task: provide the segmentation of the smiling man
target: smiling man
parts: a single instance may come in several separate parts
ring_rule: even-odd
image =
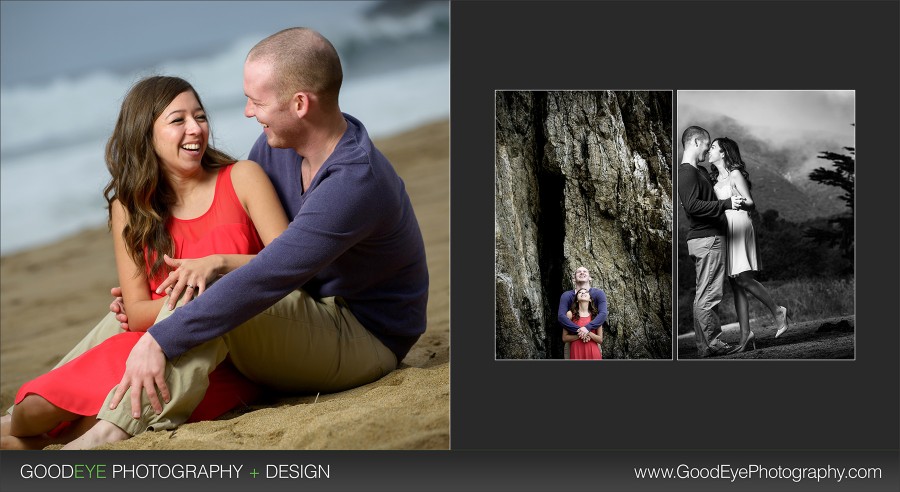
[[[70,448],[87,448],[153,429],[170,429],[184,422],[203,395],[207,375],[227,354],[241,373],[261,385],[289,392],[335,392],[371,382],[394,370],[426,328],[428,277],[423,239],[405,187],[388,160],[375,147],[361,121],[341,112],[338,101],[342,78],[341,62],[331,42],[308,28],[290,28],[264,39],[251,50],[244,65],[245,116],[258,120],[264,130],[249,154],[268,174],[291,221],[289,228],[248,264],[221,278],[201,295],[149,329],[128,358],[124,377],[98,416],[102,420]],[[187,286],[183,279],[170,281],[171,297],[177,299]]]
[[[585,341],[590,341],[589,330],[602,330],[602,326],[607,319],[608,314],[606,294],[600,289],[591,286],[591,277],[586,267],[580,265],[575,271],[572,278],[574,287],[561,295],[558,310],[558,322],[567,331],[578,336]],[[582,288],[589,289],[589,293],[594,304],[598,311],[597,315],[585,326],[579,327],[566,314],[570,309],[575,299],[575,293]]]

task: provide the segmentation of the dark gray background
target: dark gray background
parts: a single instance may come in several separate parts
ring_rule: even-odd
[[[302,490],[757,490],[896,490],[898,481],[898,249],[898,71],[898,6],[897,2],[697,3],[639,2],[453,2],[452,7],[452,154],[451,447],[450,452],[109,452],[2,452],[0,462],[3,490]],[[857,194],[857,361],[816,362],[680,362],[670,361],[616,362],[592,366],[550,361],[494,361],[493,243],[494,93],[495,89],[653,89],[856,89],[857,157],[862,165]],[[255,480],[144,481],[82,480],[27,482],[17,478],[21,463],[219,463],[261,467],[271,463],[331,463],[331,481]],[[632,478],[632,466],[676,466],[682,463],[705,468],[719,464],[778,466],[882,466],[883,480],[846,483],[773,481],[638,481]],[[726,83],[713,83],[706,72],[710,62],[718,56],[731,56],[733,77]],[[713,40],[707,30],[713,24],[730,28],[730,38]],[[582,439],[573,424],[584,419],[597,428]],[[691,71],[681,70],[682,58],[694,59]]]
[[[451,392],[453,449],[674,449],[822,449],[897,448],[898,444],[898,192],[898,5],[884,2],[636,2],[544,2],[453,3],[451,26],[452,186]],[[683,89],[856,89],[856,144],[860,171],[857,183],[857,361],[636,361],[588,365],[553,361],[494,361],[494,91],[500,89]],[[713,71],[726,77],[713,81]]]

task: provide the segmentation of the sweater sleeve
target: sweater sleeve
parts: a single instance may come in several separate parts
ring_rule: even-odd
[[[574,298],[574,291],[566,291],[561,295],[558,310],[558,322],[563,328],[574,334],[578,331],[579,327],[566,316],[566,314]]]
[[[315,275],[371,232],[378,222],[377,211],[381,207],[371,207],[379,200],[375,183],[368,166],[348,164],[333,167],[310,194],[303,206],[286,231],[266,247],[250,262],[220,279],[200,296],[148,330],[160,345],[167,357],[171,359],[198,345],[228,332],[269,307],[294,290],[300,288]]]
[[[598,310],[598,315],[589,322],[587,326],[589,330],[597,329],[597,330],[601,329],[602,325],[607,319],[608,315],[607,302],[605,292],[600,289],[595,288],[591,290],[591,296],[595,306]]]
[[[699,179],[699,171],[693,172],[681,172],[678,176],[678,192],[680,200],[685,211],[688,215],[699,218],[713,218],[721,216],[730,204],[730,199],[708,201],[699,199],[700,191],[700,186],[697,180]]]

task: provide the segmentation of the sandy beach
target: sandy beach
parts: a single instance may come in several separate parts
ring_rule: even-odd
[[[341,393],[314,395],[268,395],[251,406],[233,411],[218,420],[188,424],[172,432],[147,432],[128,441],[105,447],[109,449],[447,449],[449,445],[449,123],[441,120],[376,142],[378,148],[389,158],[406,184],[424,237],[430,278],[427,330],[396,371],[373,383]],[[111,237],[105,227],[80,233],[55,243],[0,257],[0,409],[10,407],[20,384],[49,370],[77,341],[105,315],[110,301],[109,288],[117,284]]]

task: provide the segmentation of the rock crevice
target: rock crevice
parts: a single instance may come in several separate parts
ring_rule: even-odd
[[[671,239],[672,233],[671,92],[576,91],[572,92],[497,91],[496,102],[495,237],[497,358],[562,358],[561,330],[556,321],[559,294],[571,287],[571,273],[582,264],[591,271],[595,286],[605,290],[609,303],[611,331],[606,333],[603,348],[606,358],[671,358]]]

